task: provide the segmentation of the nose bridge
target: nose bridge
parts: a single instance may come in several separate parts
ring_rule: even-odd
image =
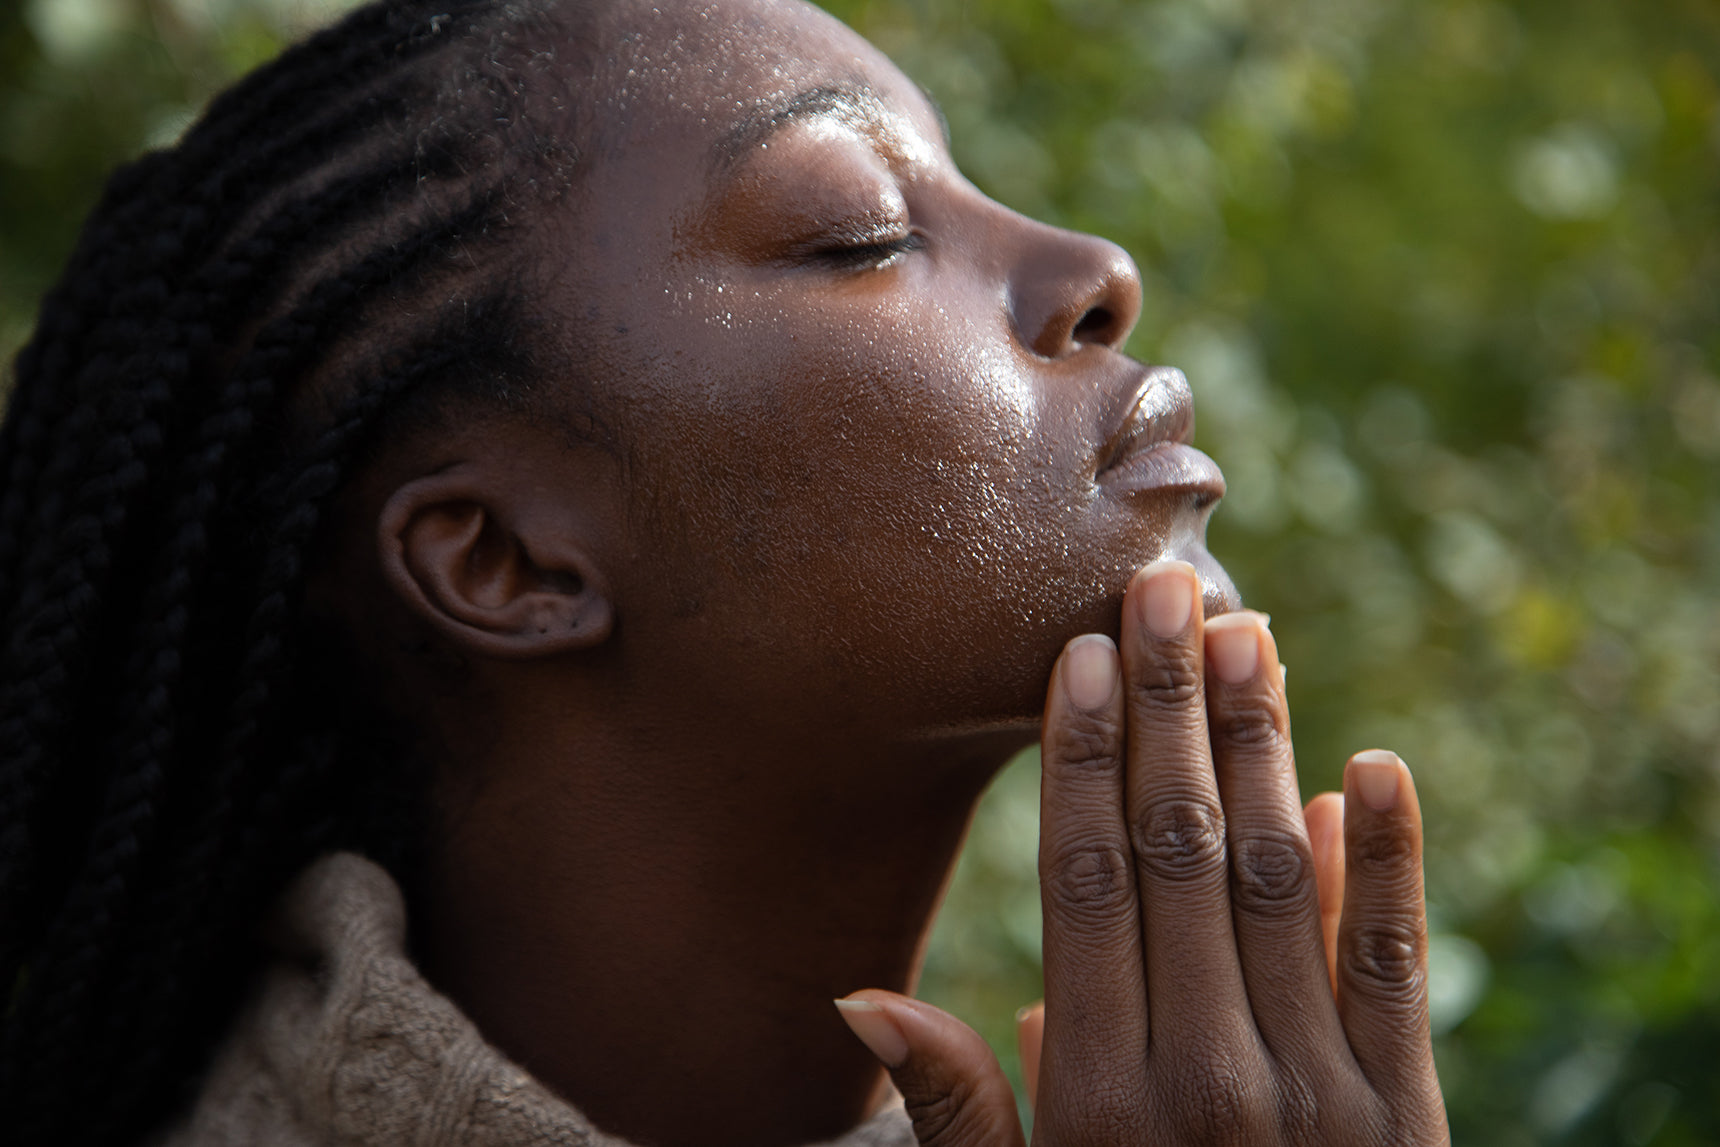
[[[1098,237],[1016,217],[1015,221],[1026,226],[1014,248],[1008,273],[1011,317],[1021,342],[1039,356],[1056,359],[1093,343],[1120,350],[1140,315],[1142,290],[1139,273],[1132,259],[1120,246]]]

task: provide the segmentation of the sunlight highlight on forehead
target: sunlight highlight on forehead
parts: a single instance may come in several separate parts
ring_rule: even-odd
[[[885,158],[901,165],[908,175],[932,167],[939,159],[939,152],[907,114],[891,107],[875,87],[860,80],[809,88],[752,115],[717,142],[713,155],[719,171],[728,169],[769,144],[770,137],[791,124],[808,124],[810,129],[833,138],[840,134],[857,135],[878,145]]]

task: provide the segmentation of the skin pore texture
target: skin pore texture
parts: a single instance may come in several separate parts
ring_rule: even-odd
[[[571,79],[601,94],[592,164],[565,203],[536,225],[537,276],[556,324],[565,390],[596,413],[594,426],[484,416],[393,441],[348,494],[328,576],[359,647],[437,752],[429,870],[413,901],[416,957],[492,1042],[613,1132],[644,1143],[776,1146],[833,1137],[864,1119],[884,1097],[885,1075],[829,1003],[862,987],[911,993],[929,928],[980,792],[1004,760],[1037,737],[1050,669],[1075,634],[1118,631],[1123,591],[1137,567],[1167,557],[1195,566],[1207,615],[1235,608],[1235,591],[1204,549],[1205,522],[1222,487],[1199,466],[1188,480],[1119,476],[1109,465],[1143,388],[1178,394],[1180,377],[1154,376],[1119,352],[1141,306],[1135,267],[1117,246],[1029,221],[986,198],[953,168],[935,109],[885,58],[833,19],[795,2],[725,0],[707,5],[620,4],[596,22],[601,75]]]

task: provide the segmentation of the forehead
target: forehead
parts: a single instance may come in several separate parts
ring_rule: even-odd
[[[786,124],[824,117],[854,127],[889,125],[927,139],[940,139],[944,126],[922,91],[866,41],[826,13],[796,0],[723,0],[686,4],[626,0],[612,10],[603,33],[605,70],[597,88],[608,105],[596,116],[611,148],[622,150],[644,141],[660,145],[667,137],[707,146],[711,163],[723,167]]]

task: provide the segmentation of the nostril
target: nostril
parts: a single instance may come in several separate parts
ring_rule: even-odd
[[[1103,341],[1114,326],[1115,320],[1111,311],[1103,307],[1094,307],[1086,312],[1073,328],[1072,339],[1078,344],[1096,341]]]
[[[1042,358],[1057,359],[1095,348],[1121,350],[1140,313],[1141,282],[1133,261],[1118,246],[1099,239],[1036,224],[1026,224],[1027,237],[1006,272],[1007,300],[1015,335],[1025,349]]]

